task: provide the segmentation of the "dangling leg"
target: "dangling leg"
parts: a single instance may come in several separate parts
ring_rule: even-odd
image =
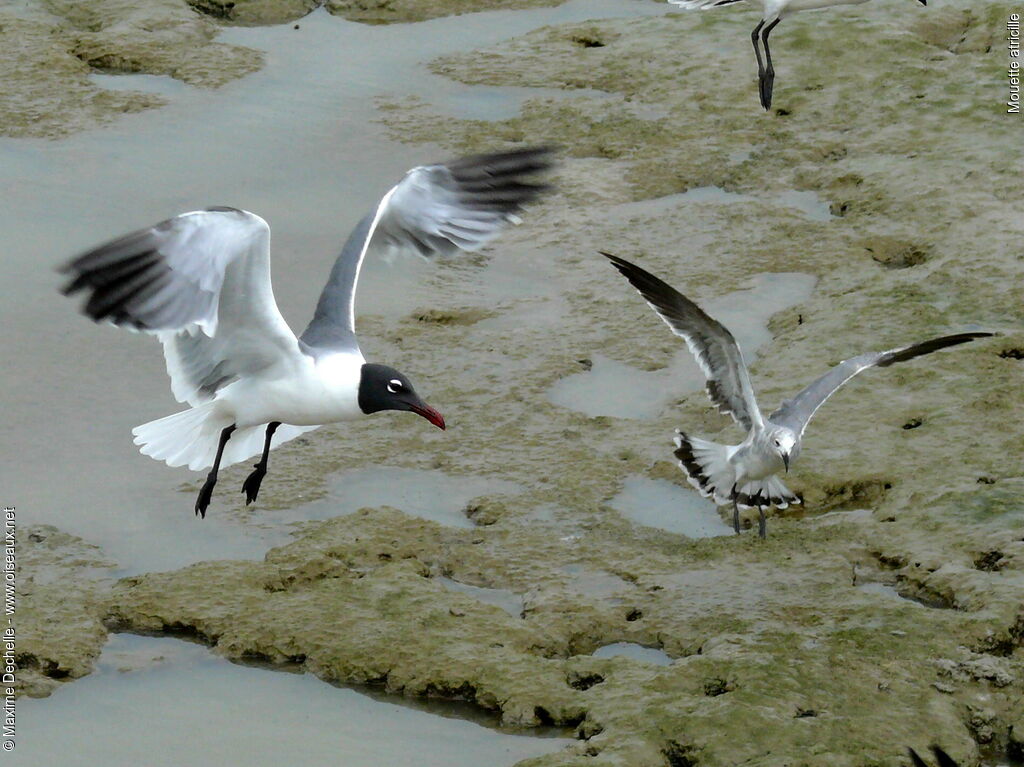
[[[213,489],[217,481],[217,476],[225,445],[236,428],[237,427],[233,424],[222,430],[215,460],[204,484],[200,490],[195,506],[195,513],[205,519],[205,514],[211,500]]]
[[[763,105],[763,93],[764,67],[759,45],[759,36],[765,22],[763,18],[754,29],[751,35],[751,39],[753,45],[758,66],[758,74],[759,92],[761,96],[762,107]]]
[[[765,110],[769,110],[771,106],[773,89],[774,78],[775,74],[771,57],[768,41],[769,34],[775,27],[779,23],[780,19],[776,19],[764,29],[761,37],[764,49],[766,65],[761,80],[761,103]]]
[[[262,480],[266,474],[268,458],[272,437],[277,428],[281,425],[280,422],[270,422],[267,427],[264,447],[260,461],[254,465],[254,471],[248,476],[243,485],[242,492],[246,493],[246,505],[248,505],[256,500],[261,484]]]
[[[759,516],[759,536],[762,540],[766,538],[766,525],[765,508],[762,502],[761,490],[759,489],[756,500]]]
[[[736,534],[740,534],[739,508],[738,507],[738,492],[736,484],[734,484],[731,492],[733,507],[733,526]]]

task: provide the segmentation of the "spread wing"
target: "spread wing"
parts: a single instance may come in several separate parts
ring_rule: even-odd
[[[933,744],[931,749],[936,758],[938,767],[958,767],[957,762],[938,746]],[[913,748],[907,748],[914,767],[928,767],[927,763],[915,752]]]
[[[872,367],[886,367],[946,348],[993,335],[987,332],[973,332],[940,337],[917,344],[881,352],[870,352],[845,360],[811,383],[794,397],[784,402],[769,418],[772,422],[786,426],[801,435],[815,412],[829,397],[854,376]]]
[[[88,297],[82,311],[92,319],[156,335],[162,342],[173,392],[178,401],[196,405],[212,398],[218,389],[242,375],[264,368],[300,351],[295,337],[280,313],[273,296],[270,275],[269,228],[264,220],[254,214],[230,208],[212,208],[186,213],[99,246],[65,264],[60,270],[72,277],[61,291],[67,296],[84,290]]]
[[[356,289],[361,266],[368,252],[379,249],[413,251],[426,258],[462,251],[477,250],[496,237],[509,223],[517,223],[523,205],[535,199],[549,188],[546,184],[526,181],[528,177],[552,167],[551,149],[534,148],[524,150],[468,157],[448,163],[416,167],[407,172],[404,178],[384,195],[374,212],[363,219],[351,234],[335,264],[319,300],[313,320],[299,339],[309,347],[342,351],[358,349],[355,333],[354,306]]]
[[[743,1],[741,0],[668,0],[669,3],[687,10],[707,10],[716,7]]]
[[[709,316],[695,303],[652,274],[614,255],[603,253],[675,333],[684,339],[708,380],[706,389],[710,398],[722,413],[731,414],[736,421],[747,430],[764,423],[754,395],[748,372],[735,338],[724,326]]]

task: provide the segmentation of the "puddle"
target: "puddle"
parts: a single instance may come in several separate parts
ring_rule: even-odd
[[[183,82],[166,75],[136,74],[90,74],[89,79],[96,85],[107,90],[123,90],[138,91],[170,97],[183,93],[189,86]]]
[[[452,476],[439,471],[376,466],[371,468],[348,471],[332,477],[326,497],[288,512],[288,521],[325,519],[357,512],[361,508],[393,507],[409,515],[429,520],[452,527],[473,528],[475,524],[463,513],[470,500],[483,495],[521,493],[525,489],[512,481],[468,476]]]
[[[855,587],[863,592],[881,596],[887,599],[898,600],[905,603],[907,602],[920,607],[925,607],[919,601],[902,596],[893,585],[877,582],[869,582],[867,583],[859,584]]]
[[[435,580],[447,590],[465,594],[477,600],[500,608],[514,617],[521,618],[524,608],[523,597],[509,590],[479,587],[455,581],[446,577],[439,577]]]
[[[701,538],[732,535],[734,530],[721,520],[713,504],[693,490],[667,481],[636,476],[626,479],[623,489],[608,503],[625,517],[638,524],[684,535],[690,538]]]
[[[307,322],[333,260],[354,225],[410,166],[447,157],[447,151],[389,141],[379,123],[378,100],[418,97],[444,82],[439,107],[465,113],[515,109],[529,93],[455,84],[426,70],[431,59],[472,46],[486,47],[546,25],[606,17],[663,15],[668,5],[619,0],[575,0],[556,7],[468,14],[419,23],[379,26],[351,23],[318,9],[293,26],[223,28],[218,40],[265,50],[263,70],[214,90],[175,85],[166,78],[144,75],[93,75],[101,86],[140,89],[171,96],[168,105],[60,140],[0,139],[6,204],[0,209],[0,224],[5,234],[5,300],[0,308],[8,357],[16,360],[0,393],[7,443],[19,447],[5,466],[4,501],[17,507],[19,525],[52,524],[97,544],[129,573],[176,568],[211,558],[256,558],[288,535],[249,528],[241,515],[210,514],[202,523],[194,519],[190,494],[179,492],[181,482],[199,480],[200,474],[169,468],[139,454],[131,439],[132,427],[182,409],[171,396],[159,345],[151,338],[91,325],[59,294],[55,266],[92,245],[183,211],[219,204],[247,208],[266,218],[273,230],[275,296],[287,321],[299,332]],[[357,310],[396,319],[432,302],[435,286],[450,267],[410,259],[368,261],[361,278]],[[488,284],[497,295],[515,296],[518,289],[510,274],[505,282]],[[380,360],[401,368],[401,359]]]
[[[828,202],[821,200],[814,191],[786,190],[780,193],[758,196],[729,192],[717,186],[694,187],[677,195],[671,195],[665,200],[729,204],[739,202],[760,202],[797,210],[807,218],[816,221],[828,221],[834,218]],[[745,159],[749,157],[749,153],[735,156]]]
[[[679,350],[674,357],[666,360],[666,367],[655,371],[644,371],[595,353],[591,355],[593,366],[589,371],[573,374],[556,382],[548,389],[548,397],[554,404],[594,416],[607,416],[637,419],[651,419],[657,417],[666,405],[675,400],[683,393],[703,388],[706,379],[683,341],[679,338]],[[801,273],[766,273],[753,277],[753,288],[733,292],[715,299],[698,301],[706,312],[730,329],[740,346],[748,365],[755,363],[758,349],[772,339],[767,324],[773,314],[801,303],[809,297],[816,281],[815,276]],[[651,330],[671,334],[667,327],[659,326]],[[676,281],[676,287],[685,294],[686,286]]]
[[[592,657],[599,658],[624,657],[638,661],[655,665],[666,666],[672,664],[672,659],[661,649],[643,646],[635,643],[627,642],[617,642],[599,648],[592,653]]]
[[[609,572],[598,570],[590,570],[579,564],[571,564],[561,567],[560,571],[570,576],[569,587],[585,596],[597,599],[606,600],[613,604],[621,603],[622,599],[618,596],[627,591],[631,591],[635,588],[633,584]]]
[[[562,738],[543,738],[502,732],[465,719],[439,715],[375,699],[354,690],[329,685],[308,674],[275,672],[229,663],[202,646],[167,638],[113,635],[105,648],[94,674],[59,689],[48,699],[19,699],[17,752],[22,763],[88,767],[110,763],[114,753],[117,763],[175,767],[185,764],[283,765],[295,763],[298,753],[303,764],[355,767],[407,764],[446,767],[513,764],[519,760],[556,752],[572,741]]]

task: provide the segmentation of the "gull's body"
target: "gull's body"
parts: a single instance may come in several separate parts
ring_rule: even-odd
[[[273,295],[270,274],[270,227],[254,213],[221,207],[186,213],[105,244],[71,261],[62,269],[74,276],[63,292],[88,291],[84,312],[93,319],[156,335],[163,345],[173,395],[191,409],[137,427],[132,431],[143,453],[173,466],[187,465],[194,470],[212,467],[195,507],[204,516],[220,468],[263,453],[243,488],[249,503],[256,498],[271,448],[323,424],[354,419],[384,410],[412,410],[443,429],[443,417],[419,398],[408,379],[392,367],[365,362],[355,334],[354,302],[359,273],[367,253],[384,249],[412,250],[425,257],[479,249],[516,218],[522,206],[547,189],[524,179],[551,166],[547,149],[532,149],[469,158],[412,169],[354,229],[333,267],[308,328],[297,338],[280,314]]]
[[[783,18],[799,11],[820,9],[834,6],[863,4],[869,0],[667,0],[672,4],[688,10],[707,10],[721,6],[743,2],[761,6],[763,16],[752,32],[751,37],[758,65],[759,93],[762,107],[766,110],[771,108],[775,72],[768,43],[768,39],[771,32]],[[764,50],[764,60],[759,47],[759,41]],[[923,5],[927,5],[927,0],[917,0]]]
[[[801,500],[784,485],[778,475],[787,472],[800,453],[803,433],[817,409],[838,389],[857,374],[871,367],[885,367],[945,348],[992,335],[986,332],[964,333],[936,338],[922,343],[881,352],[868,352],[844,361],[808,385],[767,417],[760,412],[742,353],[732,334],[693,302],[655,276],[618,257],[604,253],[675,333],[684,339],[708,379],[707,392],[721,413],[730,414],[748,434],[739,445],[723,445],[693,437],[677,429],[675,454],[691,485],[720,505],[732,504],[734,530],[739,533],[739,508],[759,508],[759,535],[765,537],[765,506],[784,508]]]

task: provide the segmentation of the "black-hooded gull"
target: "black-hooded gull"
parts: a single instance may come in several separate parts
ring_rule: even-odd
[[[73,275],[62,292],[89,294],[82,311],[92,319],[154,334],[162,342],[174,396],[192,409],[135,427],[133,434],[143,453],[173,466],[187,465],[192,471],[212,467],[194,505],[196,513],[205,516],[220,467],[262,454],[243,486],[247,504],[256,499],[272,447],[322,425],[389,410],[412,411],[444,430],[442,414],[422,401],[406,376],[391,367],[365,362],[355,335],[354,300],[359,271],[368,251],[386,248],[418,252],[423,257],[478,249],[498,235],[527,204],[549,188],[529,178],[552,167],[552,154],[547,148],[536,148],[464,158],[448,163],[413,168],[354,229],[332,269],[308,328],[297,338],[285,322],[273,297],[270,272],[270,232],[266,221],[252,213],[223,206],[189,212],[101,245],[67,263],[60,271]]]
[[[757,403],[745,362],[737,342],[728,329],[702,311],[700,307],[654,275],[614,255],[603,253],[674,332],[684,340],[707,378],[707,393],[720,412],[730,415],[749,434],[740,445],[724,445],[696,438],[677,430],[675,455],[693,487],[720,505],[733,504],[733,529],[739,534],[739,508],[759,508],[759,537],[766,535],[765,506],[786,507],[801,500],[776,476],[789,468],[799,455],[803,431],[818,408],[839,388],[857,374],[871,367],[885,367],[952,346],[994,335],[988,332],[969,332],[935,338],[924,342],[881,352],[870,352],[842,361],[764,419]]]

